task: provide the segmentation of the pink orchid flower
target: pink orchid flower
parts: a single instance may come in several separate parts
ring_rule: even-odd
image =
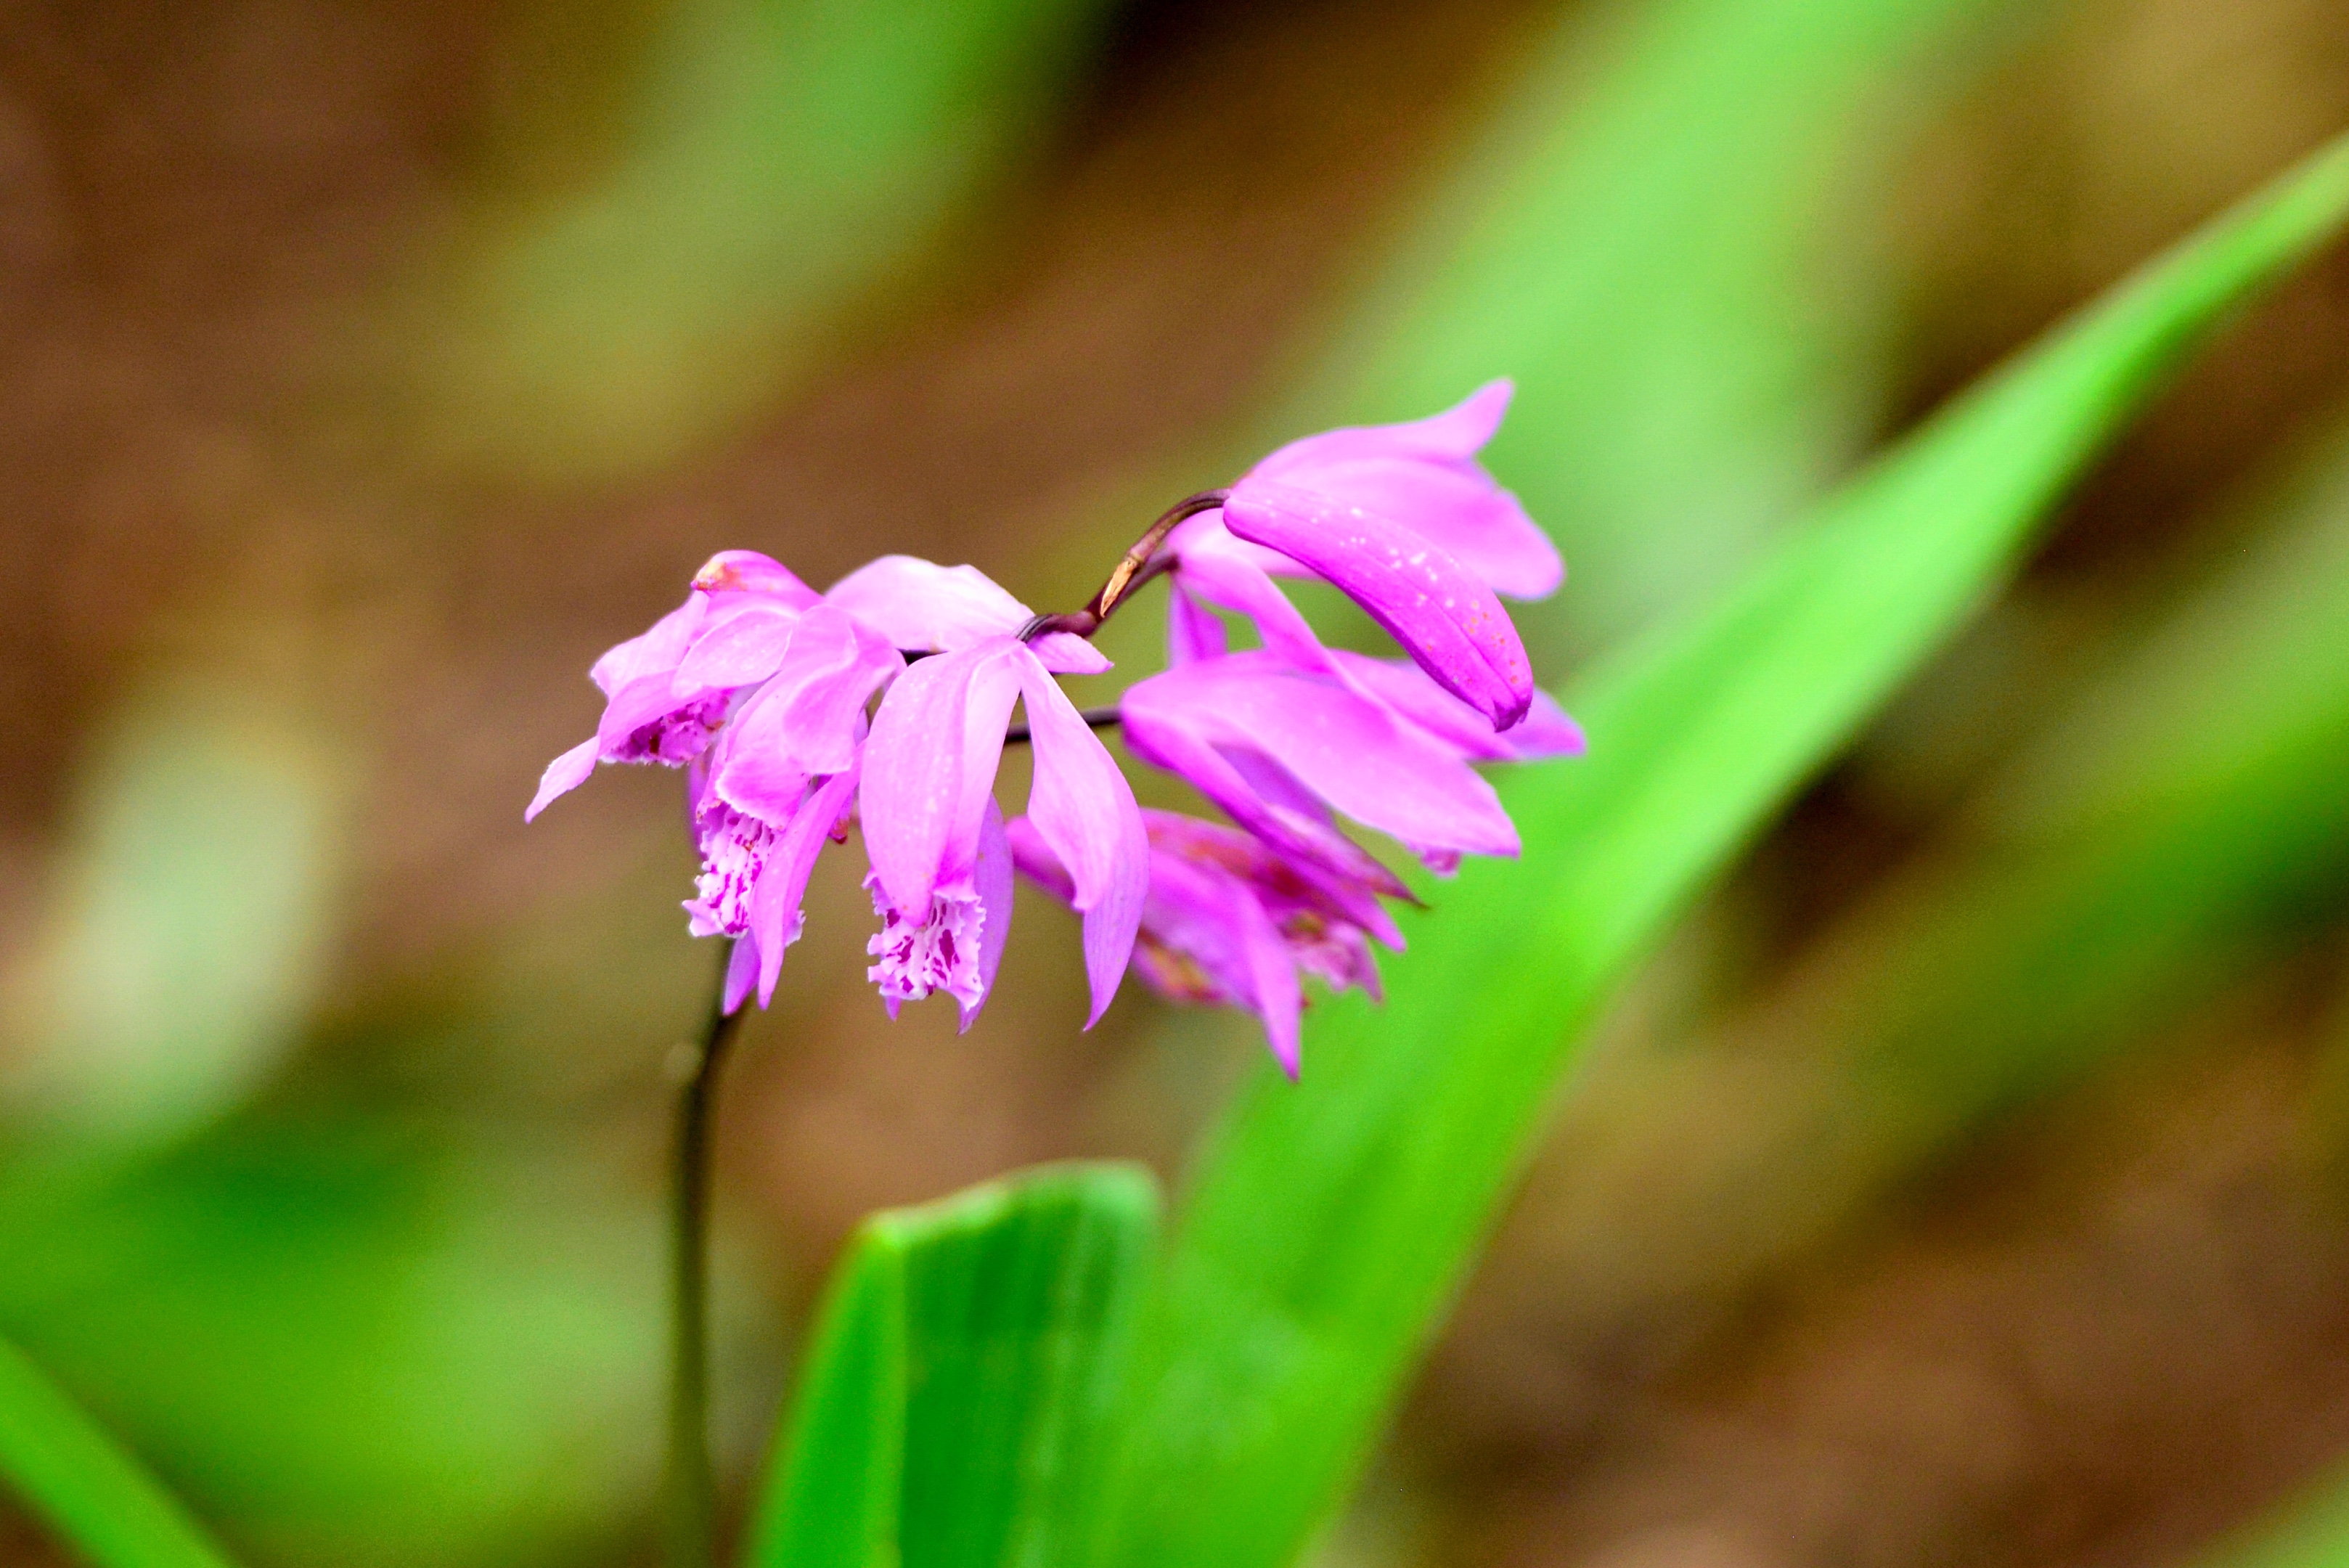
[[[1272,1054],[1293,1079],[1299,1070],[1300,976],[1315,973],[1339,992],[1357,985],[1377,999],[1380,982],[1371,942],[1400,950],[1403,939],[1371,888],[1327,875],[1279,855],[1247,833],[1178,813],[1143,811],[1151,852],[1149,890],[1143,910],[1132,966],[1155,991],[1175,1001],[1239,1006],[1259,1016]],[[1072,898],[1072,879],[1041,834],[1023,817],[1009,824],[1009,839],[1019,871],[1064,902]]]

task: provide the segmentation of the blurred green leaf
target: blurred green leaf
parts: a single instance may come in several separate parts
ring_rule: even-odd
[[[839,308],[897,272],[1014,145],[1035,137],[1051,81],[1079,51],[1100,0],[688,0],[667,9],[624,119],[635,133],[601,179],[492,220],[457,266],[454,335],[442,340],[430,392],[446,399],[441,432],[485,462],[556,481],[598,480],[643,469],[718,432],[806,367],[837,328]],[[450,306],[433,306],[432,326],[444,330]]]
[[[1418,418],[1504,369],[1518,380],[1517,405],[1486,457],[1558,539],[1574,567],[1574,589],[1529,614],[1570,618],[1584,639],[1607,640],[1665,607],[1722,586],[1854,455],[1881,417],[1883,359],[1893,328],[1891,289],[1856,219],[1880,212],[1892,176],[1887,153],[1927,92],[1952,90],[1965,77],[1965,50],[2019,9],[2004,0],[1662,0],[1660,4],[1568,9],[1458,175],[1420,216],[1347,323],[1287,429],[1315,428],[1330,412],[1370,419]]]
[[[2349,212],[2349,141],[2343,141],[2183,245],[1952,406],[1846,489],[1722,601],[1640,641],[1584,684],[1572,703],[1592,737],[1588,761],[1518,771],[1502,787],[1526,840],[1521,862],[1474,865],[1442,896],[1439,917],[1417,922],[1382,1010],[1350,994],[1323,1011],[1309,1037],[1301,1087],[1260,1075],[1212,1142],[1138,1340],[1110,1552],[1116,1564],[1273,1564],[1292,1561],[1361,1466],[1404,1373],[1458,1285],[1532,1137],[1578,1030],[1686,901],[1998,581],[2066,486],[2230,306],[2315,248]]]
[[[0,1480],[92,1568],[223,1568],[228,1561],[179,1501],[13,1345],[0,1339]]]
[[[15,1191],[0,1215],[0,1326],[84,1398],[258,1563],[335,1562],[357,1568],[566,1563],[644,1518],[657,1472],[660,1302],[657,1210],[568,1147],[506,1147],[488,1156],[452,1137],[444,1116],[349,1112],[315,1103],[251,1110],[160,1156],[59,1192]]]
[[[1559,1309],[1598,1327],[1728,1309],[1764,1273],[1829,1235],[2002,1110],[2056,1089],[2165,1024],[2303,929],[2311,908],[2339,908],[2349,878],[2349,421],[2341,421],[2230,506],[2220,571],[2141,612],[2122,649],[2076,684],[2044,732],[2002,771],[1949,836],[1844,917],[1792,979],[1723,1028],[1719,1049],[1671,1048],[1616,1063],[1573,1112],[1546,1196]]]
[[[1047,1568],[1081,1560],[1098,1491],[1098,1465],[1130,1309],[1147,1264],[1158,1211],[1154,1184],[1143,1171],[1121,1165],[1042,1167],[925,1207],[882,1213],[864,1223],[835,1273],[759,1521],[750,1560],[765,1567]]]
[[[5,1018],[17,1046],[0,1082],[23,1135],[116,1153],[185,1133],[233,1105],[285,1057],[316,992],[341,848],[339,774],[328,746],[255,694],[185,680],[133,701],[99,753],[82,799],[60,898],[26,961],[7,975]]]

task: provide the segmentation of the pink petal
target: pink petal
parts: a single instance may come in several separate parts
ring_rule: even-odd
[[[544,770],[536,794],[525,812],[525,822],[531,821],[556,798],[576,787],[592,774],[598,759],[600,747],[598,740],[592,738],[557,756]]]
[[[781,665],[802,612],[775,604],[755,603],[702,630],[674,672],[673,691],[681,701],[712,691],[749,686],[767,679]]]
[[[1204,535],[1181,556],[1175,576],[1184,591],[1209,603],[1247,615],[1257,627],[1264,647],[1305,669],[1332,670],[1336,668],[1309,623],[1267,573],[1246,552],[1249,547],[1220,531]],[[1188,662],[1170,658],[1170,663]]]
[[[1168,602],[1168,663],[1178,666],[1198,659],[1216,656],[1226,651],[1228,643],[1222,621],[1182,587],[1179,574],[1171,581]]]
[[[1011,635],[1030,618],[1031,611],[971,565],[947,567],[908,556],[885,556],[863,566],[833,585],[824,597],[904,650],[955,650],[990,638]]]
[[[591,666],[591,679],[608,698],[628,683],[655,673],[673,674],[709,611],[709,597],[698,592],[689,594],[684,604],[659,618],[649,630],[610,649]]]
[[[1031,656],[1018,660],[1034,751],[1034,772],[1027,818],[1071,876],[1073,907],[1084,915],[1084,942],[1093,1002],[1087,1027],[1098,1020],[1112,1000],[1131,954],[1149,881],[1147,837],[1131,788],[1103,744],[1040,663]]]
[[[820,597],[789,569],[762,553],[746,550],[719,551],[698,571],[692,582],[695,589],[716,596],[752,594],[774,598],[788,608],[806,608]]]
[[[1267,652],[1248,652],[1199,662],[1154,676],[1128,690],[1123,703],[1129,742],[1156,748],[1164,731],[1185,732],[1229,758],[1238,747],[1259,752],[1340,813],[1413,845],[1481,854],[1514,855],[1519,847],[1516,831],[1489,785],[1437,741],[1399,720],[1384,706],[1338,682],[1299,671]]]
[[[922,921],[936,888],[970,874],[1012,703],[1020,691],[1020,666],[1034,663],[1025,646],[1006,636],[962,650],[916,660],[894,682],[876,712],[865,747],[860,807],[867,848],[881,888],[905,919]]]
[[[1354,684],[1383,701],[1404,719],[1470,758],[1489,761],[1533,761],[1554,756],[1583,754],[1585,742],[1581,729],[1547,692],[1537,691],[1526,721],[1507,732],[1494,732],[1480,713],[1440,687],[1409,661],[1376,659],[1345,650],[1331,653]]]
[[[759,992],[761,1008],[770,1004],[778,982],[785,950],[798,940],[803,929],[802,903],[808,880],[831,832],[857,792],[858,776],[854,770],[832,776],[812,792],[780,836],[761,879],[752,929],[760,948]]]
[[[1000,811],[990,798],[982,826],[972,878],[981,914],[978,963],[978,993],[968,1002],[958,996],[959,1032],[967,1033],[982,1009],[1000,967],[1007,946],[1014,909],[1014,859]]]
[[[730,952],[722,1001],[722,1011],[729,1014],[739,1011],[757,979],[760,968],[760,951],[755,939],[748,936],[737,940]]]
[[[1495,729],[1506,729],[1525,717],[1534,690],[1526,654],[1512,622],[1493,594],[1447,553],[1411,529],[1369,511],[1279,483],[1247,479],[1235,488],[1224,509],[1225,524],[1236,535],[1281,550],[1310,567],[1356,600],[1433,677],[1488,716]]]
[[[1503,420],[1515,392],[1512,380],[1502,379],[1486,383],[1452,409],[1415,421],[1374,426],[1341,428],[1289,442],[1257,463],[1249,472],[1252,477],[1278,478],[1332,463],[1375,458],[1402,457],[1449,462],[1465,462],[1488,443]]]
[[[1280,483],[1356,505],[1405,525],[1442,546],[1467,570],[1496,592],[1518,598],[1540,598],[1555,591],[1564,578],[1564,566],[1553,543],[1532,521],[1516,497],[1475,467],[1459,468],[1395,458],[1367,458],[1326,465],[1281,476]]]
[[[1075,888],[1064,866],[1025,815],[1014,818],[1006,824],[1007,837],[1016,870],[1064,904],[1072,901]]]

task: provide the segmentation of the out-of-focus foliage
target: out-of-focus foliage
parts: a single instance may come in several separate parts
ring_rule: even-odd
[[[13,1347],[0,1341],[0,1469],[11,1488],[97,1568],[220,1568],[224,1560],[179,1503]]]
[[[1576,693],[1594,745],[1588,760],[1510,777],[1502,788],[1526,842],[1523,860],[1464,869],[1443,920],[1420,924],[1382,1009],[1338,1002],[1307,1036],[1307,1080],[1294,1086],[1258,1075],[1212,1142],[1140,1337],[1134,1397],[1123,1408],[1121,1507],[1112,1560],[1123,1563],[1286,1563],[1300,1549],[1364,1459],[1402,1370],[1465,1270],[1576,1036],[1611,984],[1692,893],[2009,568],[2032,525],[2226,309],[2330,235],[2349,208],[2349,142],[2344,142],[2158,265],[1928,426],[1832,501],[1808,527],[1715,606],[1638,644]]]
[[[1129,1318],[1155,1236],[1157,1193],[1148,1174],[1119,1166],[1074,1166],[1031,1170],[926,1208],[875,1215],[850,1245],[811,1344],[748,1560],[767,1568],[854,1568],[901,1563],[920,1568],[1081,1563],[1100,1492],[1100,1468],[1115,1438],[1107,1427]]]
[[[1475,162],[1426,213],[1391,273],[1355,311],[1306,408],[1386,420],[1444,405],[1506,364],[1520,388],[1515,412],[1488,453],[1574,562],[1576,591],[1538,613],[1569,616],[1585,642],[1626,631],[1664,607],[1724,584],[1773,525],[1785,521],[1851,456],[1878,418],[1889,300],[1875,258],[1849,245],[1849,210],[1889,177],[1878,151],[1914,111],[1920,57],[1944,73],[2009,6],[1962,0],[1674,0],[1572,14],[1529,67]]]
[[[689,0],[657,9],[657,33],[631,69],[616,145],[590,174],[515,200],[474,233],[429,308],[458,310],[460,325],[426,387],[448,440],[495,473],[588,479],[636,472],[726,427],[802,374],[843,331],[843,314],[906,272],[921,246],[1019,145],[1037,140],[1046,94],[1077,54],[1100,0]],[[551,30],[574,25],[558,7],[542,25]]]

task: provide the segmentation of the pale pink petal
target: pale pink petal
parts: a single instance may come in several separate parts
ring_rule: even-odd
[[[952,650],[1017,632],[1031,617],[1030,609],[971,565],[948,567],[908,556],[885,556],[858,569],[827,589],[824,599],[853,615],[903,650]]]
[[[740,1010],[757,980],[760,967],[760,951],[755,939],[748,936],[737,939],[730,953],[722,1002],[722,1011],[730,1014]]]
[[[1495,732],[1480,713],[1443,689],[1409,661],[1381,659],[1344,650],[1332,650],[1335,659],[1355,685],[1384,701],[1402,717],[1471,758],[1486,761],[1529,761],[1584,753],[1586,742],[1579,727],[1547,692],[1537,691],[1526,719],[1510,731]]]
[[[1090,675],[1104,673],[1114,668],[1112,662],[1088,640],[1068,632],[1050,632],[1037,638],[1030,646],[1044,668],[1050,671],[1061,674]]]
[[[966,1002],[958,995],[959,1031],[967,1033],[981,1010],[998,974],[1007,947],[1014,909],[1014,857],[999,807],[990,799],[982,828],[972,877],[981,916],[977,961],[978,985],[976,996]]]
[[[778,983],[784,950],[801,937],[804,922],[802,908],[806,886],[830,833],[856,794],[858,780],[854,770],[829,777],[817,786],[779,836],[759,890],[759,904],[754,929],[760,942],[759,994],[761,1007],[769,1005]]]
[[[1170,581],[1168,606],[1168,662],[1172,665],[1185,664],[1197,659],[1218,656],[1226,650],[1227,640],[1223,622],[1183,588],[1179,575]]]
[[[1224,534],[1205,535],[1181,557],[1175,575],[1183,590],[1199,599],[1247,616],[1257,628],[1265,648],[1306,669],[1335,670],[1327,650],[1304,617],[1267,573],[1245,553],[1243,543]],[[1170,659],[1176,665],[1188,660]]]
[[[754,603],[705,628],[684,656],[674,675],[673,691],[681,701],[712,691],[750,686],[767,679],[782,661],[802,612],[776,604]]]
[[[692,582],[695,589],[721,597],[740,594],[772,598],[789,608],[806,608],[820,597],[785,566],[760,552],[746,550],[727,550],[714,555],[697,573]]]
[[[658,619],[647,631],[610,649],[591,666],[591,680],[609,697],[629,683],[652,674],[673,674],[709,612],[709,598],[698,592],[689,594],[685,603]]]
[[[544,770],[536,794],[525,812],[525,822],[533,820],[554,800],[577,786],[592,774],[598,758],[599,742],[592,738],[557,756]]]
[[[1024,646],[1007,635],[968,649],[916,660],[893,684],[877,711],[865,748],[860,805],[866,844],[879,885],[905,920],[922,921],[935,888],[970,874],[1012,703],[1020,691],[1020,665],[1034,663]]]
[[[1375,426],[1340,428],[1289,442],[1257,463],[1250,472],[1257,477],[1278,478],[1335,462],[1397,456],[1454,463],[1465,462],[1488,443],[1504,419],[1515,390],[1512,380],[1502,379],[1485,384],[1454,407],[1419,421]]]
[[[1034,773],[1027,817],[1069,873],[1073,888],[1072,905],[1084,915],[1084,942],[1093,1002],[1087,1027],[1100,1018],[1113,996],[1130,957],[1148,883],[1148,844],[1131,788],[1102,742],[1040,662],[1029,656],[1018,661],[1034,751]]]

